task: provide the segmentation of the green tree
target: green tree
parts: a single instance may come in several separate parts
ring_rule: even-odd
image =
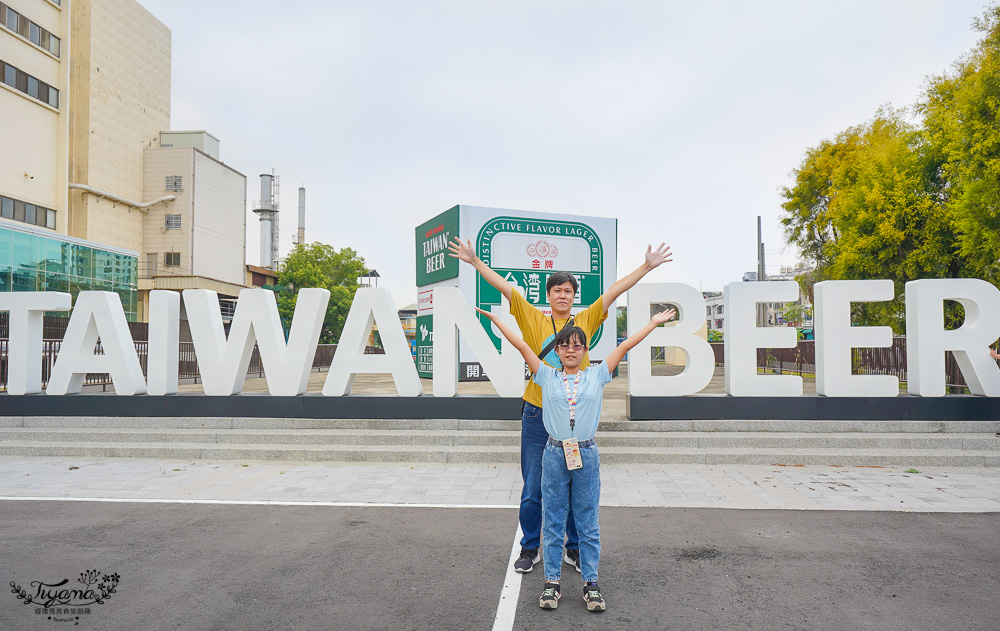
[[[793,171],[794,185],[782,190],[786,240],[798,246],[803,256],[817,266],[814,274],[799,281],[810,295],[812,283],[828,279],[892,278],[896,283],[896,300],[891,303],[873,303],[853,307],[856,324],[891,324],[898,333],[903,329],[902,295],[904,282],[920,278],[981,278],[1000,285],[1000,4],[994,2],[972,26],[983,35],[975,47],[942,75],[930,77],[914,110],[918,117],[909,123],[903,112],[883,107],[870,122],[853,127],[807,151],[801,166]],[[946,303],[946,324],[954,328],[964,320],[964,312],[958,303]]]
[[[812,317],[812,309],[800,303],[788,303],[781,311],[781,316],[786,323],[792,323],[800,325]]]
[[[905,121],[905,112],[884,107],[870,122],[849,129],[809,150],[802,165],[794,171],[795,185],[782,189],[786,239],[798,246],[803,256],[817,267],[814,273],[803,279],[806,293],[811,294],[811,284],[828,279],[894,279],[897,298],[893,302],[856,304],[854,318],[860,324],[889,324],[898,332],[904,331],[903,284],[919,278],[957,277],[963,269],[954,228],[942,206],[942,183],[938,176],[941,156],[930,144],[925,130]]]
[[[287,330],[291,323],[299,288],[325,288],[331,292],[320,343],[335,343],[340,337],[357,288],[357,279],[368,270],[363,259],[352,248],[344,248],[339,251],[328,245],[315,242],[296,246],[281,265],[278,274],[278,284],[283,287],[278,293],[277,299],[279,313]]]
[[[616,318],[617,337],[621,338],[623,337],[627,337],[627,307],[618,308],[618,312]]]
[[[961,274],[989,280],[995,284],[1000,282],[1000,156],[1000,5],[995,4],[986,10],[983,17],[974,21],[974,28],[984,35],[972,51],[954,64],[951,72],[931,78],[918,105],[929,137],[939,157],[939,165],[935,175],[941,182],[941,200],[949,220],[953,222],[958,235],[960,255],[964,258]]]

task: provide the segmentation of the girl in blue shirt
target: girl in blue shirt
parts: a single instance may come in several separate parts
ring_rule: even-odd
[[[561,596],[559,582],[562,563],[563,539],[569,510],[573,511],[579,537],[581,574],[584,584],[584,599],[590,611],[605,611],[606,605],[597,583],[600,548],[598,516],[600,491],[599,454],[594,438],[600,417],[604,385],[611,381],[612,373],[626,353],[658,326],[674,317],[675,311],[671,309],[655,315],[642,329],[629,337],[609,354],[604,363],[579,370],[589,344],[585,332],[577,327],[566,326],[556,335],[555,348],[563,369],[557,370],[542,362],[522,339],[493,313],[476,309],[489,318],[505,338],[520,351],[542,390],[543,402],[543,422],[549,436],[542,459],[543,551],[546,583],[538,604],[545,609],[555,609]],[[578,453],[583,467],[570,469],[572,446],[572,439],[578,440]],[[563,441],[571,441],[565,451]]]

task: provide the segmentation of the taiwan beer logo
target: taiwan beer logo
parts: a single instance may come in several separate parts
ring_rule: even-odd
[[[476,247],[478,256],[522,294],[529,303],[539,308],[546,314],[550,313],[545,290],[547,279],[556,272],[568,272],[577,278],[580,287],[571,312],[576,314],[597,300],[604,292],[603,254],[604,247],[597,233],[584,223],[515,217],[497,217],[484,224],[477,236]],[[477,274],[476,287],[476,301],[479,308],[487,311],[501,304],[501,294]],[[499,350],[501,341],[493,332],[489,322],[483,315],[478,316]],[[590,344],[591,348],[600,340],[604,325],[595,332]]]
[[[37,580],[29,582],[25,588],[13,581],[10,583],[11,591],[23,604],[34,605],[34,614],[46,616],[49,621],[71,623],[75,626],[80,624],[81,617],[91,614],[93,605],[102,605],[116,592],[120,579],[118,573],[102,574],[96,570],[89,570],[80,574],[75,583],[71,583],[69,579],[51,582]]]

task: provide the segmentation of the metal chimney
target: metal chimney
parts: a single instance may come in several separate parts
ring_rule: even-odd
[[[305,243],[305,187],[299,187],[299,200],[298,223],[297,243],[301,245]]]
[[[276,269],[279,254],[278,249],[279,213],[278,202],[279,184],[273,170],[271,174],[261,174],[261,199],[253,204],[253,211],[259,216],[260,226],[260,266],[265,268]]]

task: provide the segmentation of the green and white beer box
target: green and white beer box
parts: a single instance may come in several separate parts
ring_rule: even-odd
[[[484,280],[473,267],[448,256],[446,243],[456,236],[464,242],[471,241],[478,256],[502,276],[533,305],[550,315],[545,289],[546,282],[553,273],[564,271],[573,274],[581,284],[572,312],[576,313],[586,308],[603,294],[617,279],[617,219],[590,217],[458,205],[416,227],[416,280],[418,288],[418,312],[416,346],[418,372],[423,377],[430,377],[433,368],[432,341],[433,288],[441,286],[458,287],[470,303],[484,310],[498,309],[501,305],[501,294]],[[590,343],[591,361],[602,361],[615,346],[615,318],[610,318],[595,333]],[[461,381],[486,380],[486,375],[463,340],[459,352]],[[483,316],[478,316],[496,345],[500,349],[500,336]],[[605,305],[610,314],[614,314],[614,305]]]

